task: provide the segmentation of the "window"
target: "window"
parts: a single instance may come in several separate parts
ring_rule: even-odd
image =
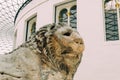
[[[67,11],[68,13],[67,9],[62,9],[59,14],[59,19],[58,17],[59,21],[59,22],[63,22],[67,23],[68,22],[68,18]]]
[[[31,35],[33,35],[36,31],[36,16],[33,17],[27,21],[27,25],[26,34],[26,41],[28,41]]]
[[[65,23],[69,25],[73,28],[77,28],[77,11],[76,0],[70,0],[68,1],[55,6],[55,17],[56,15],[55,22],[57,23],[61,23],[61,22]]]
[[[119,19],[120,10],[118,6],[119,6],[118,2],[115,2],[118,0],[104,0],[104,7],[105,21],[105,29],[106,41],[115,41],[120,39],[119,36],[119,26],[120,26],[119,24],[120,20],[119,22],[120,17]]]

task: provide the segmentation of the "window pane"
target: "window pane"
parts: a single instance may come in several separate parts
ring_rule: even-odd
[[[72,7],[71,6],[70,13],[70,25],[72,28],[76,28],[77,24],[77,14],[76,5]]]
[[[105,27],[106,37],[106,41],[110,41],[119,40],[118,26],[117,16],[118,12],[117,14],[117,8],[116,10],[115,4],[116,4],[114,0],[107,0],[104,2],[105,6],[105,10],[104,8],[105,16]]]
[[[59,22],[62,22],[67,23],[68,22],[68,18],[67,11],[68,13],[67,9],[63,9],[60,11],[59,18]]]
[[[35,21],[32,25],[31,31],[31,35],[35,33],[36,31],[36,23]]]

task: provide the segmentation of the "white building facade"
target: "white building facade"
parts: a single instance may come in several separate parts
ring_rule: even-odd
[[[119,1],[109,0],[32,0],[32,1],[28,3],[25,7],[20,10],[16,17],[15,22],[15,39],[14,48],[18,47],[20,45],[26,41],[29,40],[30,35],[31,35],[44,25],[51,23],[66,22],[66,23],[74,28],[76,28],[83,38],[85,43],[85,49],[81,64],[80,65],[75,75],[74,80],[120,80],[120,68],[119,70],[120,64],[120,34],[119,15]],[[110,3],[112,3],[112,8]]]

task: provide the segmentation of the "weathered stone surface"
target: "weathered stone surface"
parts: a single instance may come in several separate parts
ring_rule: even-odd
[[[54,24],[50,24],[43,27],[33,35],[29,41],[23,44],[16,49],[9,53],[4,55],[0,55],[0,80],[72,80],[74,75],[81,60],[83,49],[84,51],[84,46],[83,41],[78,32],[65,25],[61,24],[58,25]]]

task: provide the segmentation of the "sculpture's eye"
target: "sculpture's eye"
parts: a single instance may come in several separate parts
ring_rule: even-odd
[[[66,36],[70,36],[71,34],[71,32],[66,32],[62,35]]]

